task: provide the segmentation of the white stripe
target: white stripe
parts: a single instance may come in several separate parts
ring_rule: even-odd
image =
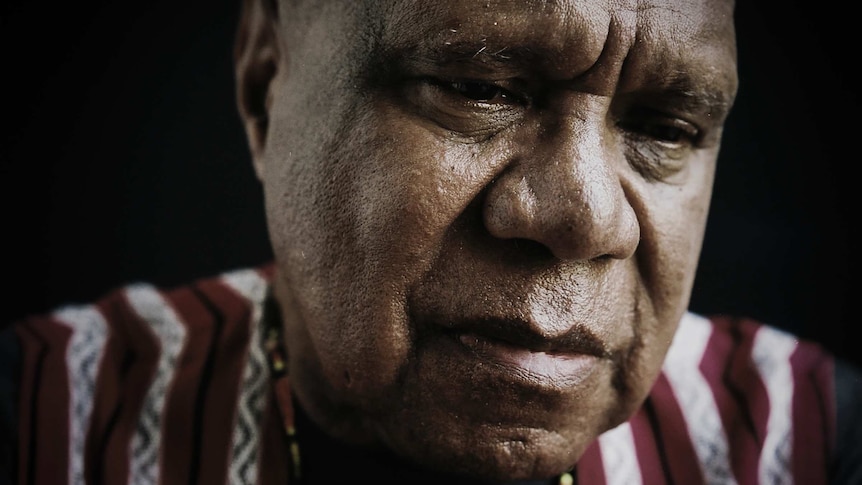
[[[712,324],[705,318],[688,312],[682,319],[667,356],[662,369],[667,378],[678,401],[705,479],[707,484],[736,484],[731,470],[728,451],[728,441],[711,388],[700,370],[700,364],[712,331]]]
[[[53,315],[59,322],[69,327],[72,333],[66,355],[68,375],[70,404],[69,409],[70,417],[69,484],[74,485],[84,485],[84,449],[86,434],[91,418],[97,373],[101,363],[106,338],[107,324],[102,314],[93,306],[79,306],[58,309]]]
[[[247,299],[255,311],[260,311],[268,289],[268,282],[262,277],[258,271],[251,269],[243,269],[224,274],[221,278],[224,284],[228,286],[243,297]]]
[[[790,463],[792,448],[792,399],[794,387],[790,358],[797,346],[798,341],[790,335],[769,327],[760,327],[755,335],[752,353],[752,358],[766,388],[770,406],[765,439],[760,455],[759,472],[760,483],[774,485],[793,484]]]
[[[160,343],[160,351],[154,378],[147,392],[132,443],[130,466],[130,482],[134,485],[151,485],[159,483],[160,440],[165,398],[173,379],[177,358],[185,342],[186,330],[174,310],[153,286],[142,284],[127,287],[126,296],[132,308],[150,326]]]
[[[258,480],[258,459],[261,422],[265,406],[266,387],[268,380],[268,372],[261,340],[260,328],[263,303],[269,286],[257,271],[251,270],[240,270],[223,275],[222,280],[229,287],[248,300],[252,310],[250,343],[248,356],[243,373],[237,417],[232,438],[232,456],[229,472],[231,485],[256,484]]]
[[[633,433],[629,422],[625,422],[599,436],[599,443],[607,485],[639,485],[643,483],[640,467],[635,448]]]

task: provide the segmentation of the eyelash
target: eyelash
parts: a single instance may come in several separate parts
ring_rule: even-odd
[[[450,89],[465,97],[478,102],[489,102],[494,100],[498,96],[506,100],[509,96],[507,92],[498,86],[492,84],[469,81],[456,81],[447,83]]]
[[[512,91],[492,82],[479,81],[473,80],[430,80],[433,84],[447,92],[463,98],[473,103],[479,103],[484,105],[501,104],[522,104],[524,101],[524,97],[518,95]]]
[[[673,144],[678,144],[687,142],[693,144],[697,141],[699,134],[697,128],[683,121],[667,118],[660,115],[646,116],[639,115],[632,120],[620,122],[619,125],[624,131],[635,133],[640,136],[655,140],[662,143]]]

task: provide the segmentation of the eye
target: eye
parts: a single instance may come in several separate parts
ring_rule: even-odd
[[[488,83],[469,81],[456,81],[454,82],[446,83],[449,88],[462,96],[471,100],[481,102],[492,102],[496,100],[504,100],[509,98],[510,94],[504,89],[496,85]]]
[[[694,126],[682,120],[660,117],[655,119],[639,118],[620,123],[620,127],[627,131],[637,135],[640,138],[648,138],[659,142],[677,145],[675,144],[695,143],[699,134],[698,129]]]
[[[522,95],[523,87],[515,80],[498,81],[437,79],[431,78],[426,81],[452,97],[454,102],[465,102],[475,107],[482,105],[488,109],[492,105],[515,105],[527,103],[527,98]]]
[[[699,127],[693,123],[662,111],[647,109],[630,110],[623,119],[617,122],[626,142],[627,148],[627,158],[632,166],[648,180],[657,181],[673,181],[674,177],[685,172],[688,163],[699,149],[703,136]]]
[[[641,132],[645,135],[665,142],[678,143],[690,134],[678,126],[664,124],[648,123],[641,127]]]
[[[445,137],[457,136],[464,140],[485,141],[509,126],[525,112],[529,105],[528,97],[522,95],[516,80],[483,80],[436,77],[421,77],[415,82],[405,83],[404,99],[418,115],[444,129]]]

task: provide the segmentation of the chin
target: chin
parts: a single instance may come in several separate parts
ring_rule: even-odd
[[[418,463],[425,468],[442,471],[449,474],[493,481],[532,480],[546,479],[571,470],[588,446],[596,438],[587,435],[571,440],[548,430],[528,430],[485,429],[472,433],[451,433],[426,436],[424,441],[414,439],[407,448],[400,442],[393,448],[401,451],[407,459]]]

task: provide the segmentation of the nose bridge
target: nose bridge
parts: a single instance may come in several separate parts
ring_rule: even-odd
[[[604,136],[595,120],[582,115],[568,117],[562,122],[556,123],[539,144],[535,160],[524,166],[528,175],[529,184],[535,192],[544,217],[551,221],[590,224],[594,224],[610,216],[612,200],[611,190],[616,177],[606,153]]]
[[[530,146],[507,172],[499,178],[489,192],[485,210],[485,222],[490,232],[497,237],[531,239],[546,246],[560,259],[577,260],[607,256],[624,259],[632,254],[640,237],[636,217],[624,191],[614,161],[613,142],[606,130],[604,109],[586,109],[579,110],[549,115],[532,139]]]

